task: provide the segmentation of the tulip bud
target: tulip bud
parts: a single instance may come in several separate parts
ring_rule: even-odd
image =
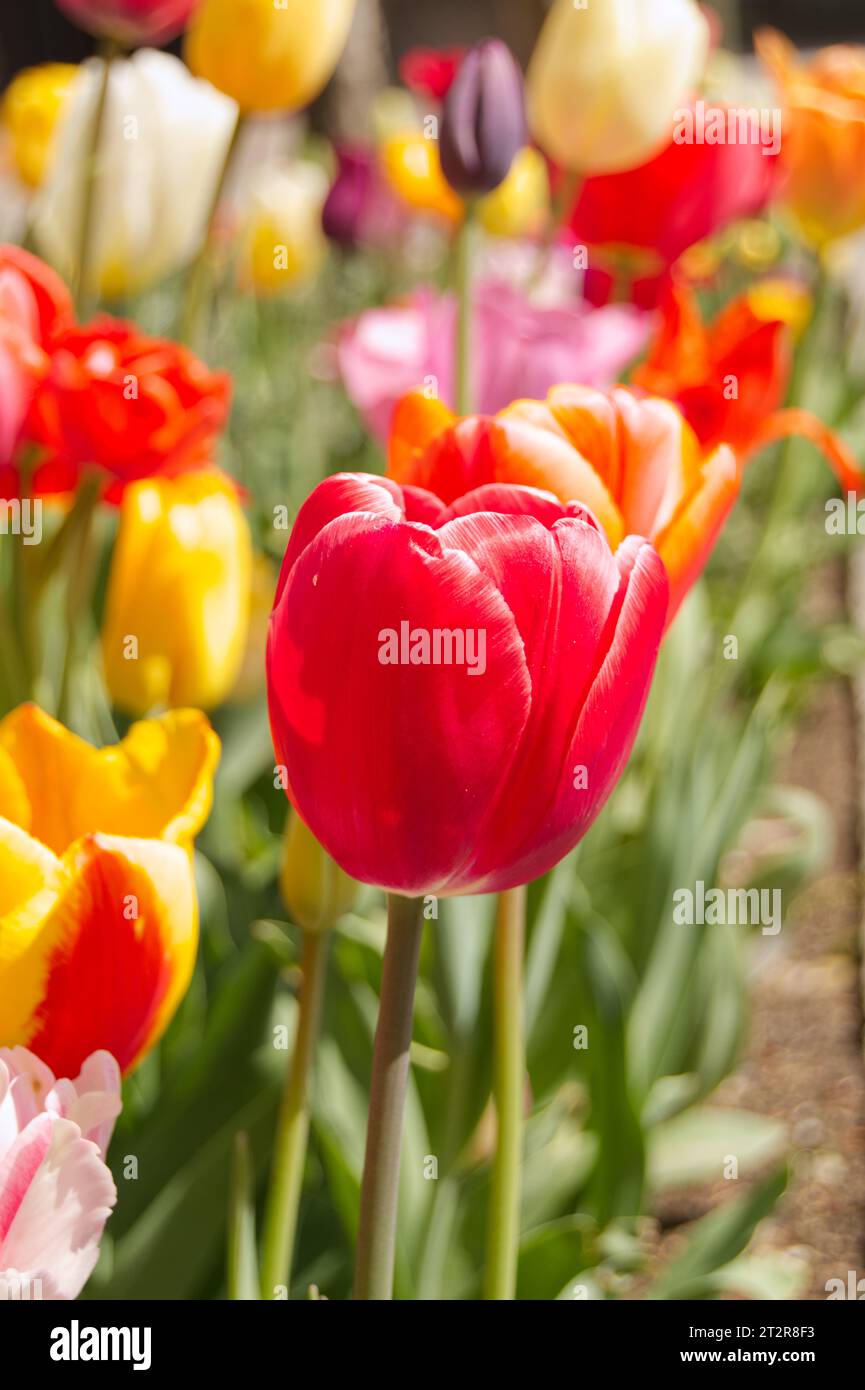
[[[322,216],[322,224],[326,237],[345,246],[356,246],[362,239],[362,226],[369,203],[374,195],[375,173],[373,158],[363,149],[344,148],[338,152],[339,169],[325,201]]]
[[[51,162],[57,128],[70,94],[70,89],[79,69],[73,64],[47,63],[18,73],[5,92],[0,110],[3,125],[10,136],[11,155],[18,176],[28,187],[35,188],[41,185]]]
[[[330,929],[339,917],[350,910],[354,904],[358,888],[357,882],[343,871],[323,848],[294,809],[290,808],[285,833],[279,883],[282,899],[293,921],[305,931],[321,931]]]
[[[503,182],[517,153],[525,145],[527,136],[522,75],[507,46],[498,39],[488,39],[474,46],[465,57],[445,99],[442,118],[440,143],[442,172],[453,189],[465,195],[490,192]]]
[[[239,505],[233,482],[214,468],[189,471],[172,478],[156,477],[129,486],[123,496],[118,537],[110,568],[102,644],[106,684],[118,707],[139,715],[159,705],[211,708],[221,703],[233,690],[243,659],[249,625],[252,551],[249,527]]]
[[[250,188],[249,204],[243,218],[239,272],[241,284],[260,296],[267,297],[313,282],[325,259],[327,247],[322,225],[322,209],[328,186],[325,170],[310,161],[298,160],[292,165],[276,168],[264,167],[257,171]]]
[[[317,97],[335,69],[348,36],[354,14],[355,0],[200,0],[185,40],[184,54],[191,70],[234,99],[243,111],[299,110]]]
[[[544,151],[563,168],[581,175],[620,172],[644,164],[671,140],[676,106],[688,101],[701,74],[709,48],[709,23],[694,0],[595,0],[586,7],[576,7],[572,0],[554,0],[538,39],[529,65],[526,88],[531,132]]]

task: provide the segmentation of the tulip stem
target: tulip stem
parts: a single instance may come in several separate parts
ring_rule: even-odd
[[[227,1259],[227,1292],[230,1300],[255,1301],[258,1296],[255,1237],[255,1217],[252,1169],[248,1136],[245,1131],[237,1131],[233,1140],[228,1219]]]
[[[222,166],[215,184],[207,218],[206,227],[201,245],[187,273],[181,307],[178,335],[181,341],[194,350],[198,339],[201,318],[208,289],[211,283],[211,274],[217,216],[229,175],[234,163],[245,121],[242,113],[238,113]]]
[[[261,1274],[261,1292],[264,1299],[272,1299],[280,1286],[290,1287],[293,1254],[309,1129],[309,1078],[321,1017],[329,935],[328,931],[308,931],[303,933],[302,982],[298,1004],[298,1021],[292,1060],[287,1070],[278,1121],[271,1180],[265,1212]]]
[[[85,155],[77,247],[73,272],[73,295],[82,317],[89,292],[87,282],[90,260],[91,245],[102,135],[107,107],[112,63],[118,57],[120,50],[114,42],[107,40],[102,45],[100,56],[102,66],[94,110],[88,134],[88,147]]]
[[[454,286],[457,302],[455,369],[455,407],[458,414],[463,415],[470,414],[474,406],[472,384],[472,264],[476,225],[473,205],[469,200],[462,224],[457,234],[454,269]]]
[[[408,1075],[414,998],[423,926],[422,899],[408,899],[392,893],[388,897],[388,923],[383,965],[378,1023],[375,1038],[357,1246],[354,1296],[356,1300],[386,1301],[392,1298],[403,1116]]]
[[[493,1164],[485,1289],[487,1300],[511,1300],[515,1298],[520,1224],[521,1171],[525,1053],[523,1003],[523,968],[527,887],[521,886],[499,894],[494,943],[494,1061],[493,1094],[497,1118],[497,1141]]]

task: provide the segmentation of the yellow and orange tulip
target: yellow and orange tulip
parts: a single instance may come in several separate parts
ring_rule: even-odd
[[[243,112],[300,110],[316,98],[331,76],[342,53],[353,17],[356,0],[266,0],[202,0],[187,30],[184,53],[191,70],[234,99]]]
[[[33,705],[20,706],[0,722],[0,1046],[28,1046],[58,1075],[75,1076],[85,1058],[96,1049],[108,1049],[126,1072],[161,1038],[189,984],[197,948],[198,920],[191,853],[193,839],[208,815],[220,743],[204,716],[196,711],[180,711],[134,725],[122,743],[98,751]]]
[[[553,387],[545,401],[519,400],[495,416],[457,418],[441,402],[427,399],[422,392],[412,392],[396,406],[390,439],[388,473],[396,482],[427,488],[448,504],[475,488],[491,484],[519,484],[549,491],[563,502],[577,501],[592,510],[614,549],[631,533],[649,538],[663,560],[670,582],[669,622],[705,565],[720,530],[739,494],[742,465],[727,445],[706,451],[678,408],[664,399],[639,397],[621,386],[608,391],[576,385]]]
[[[780,32],[762,29],[755,40],[758,53],[780,88],[784,109],[782,159],[787,175],[786,198],[805,236],[818,247],[865,227],[865,47],[838,45],[820,50],[809,62],[802,62],[795,48]]]
[[[239,504],[233,482],[212,468],[138,482],[125,489],[117,541],[110,569],[102,647],[106,684],[117,706],[137,716],[161,706],[213,708],[229,696],[241,671],[250,617],[252,556],[251,531]]]
[[[447,182],[442,171],[438,143],[418,130],[388,134],[382,141],[379,156],[385,179],[394,193],[410,208],[439,217],[453,225],[461,222],[465,214],[465,203]],[[518,152],[505,179],[495,190],[478,200],[478,214],[481,224],[489,234],[502,237],[520,237],[537,233],[542,227],[549,208],[550,192],[546,161],[537,150],[527,146]]]

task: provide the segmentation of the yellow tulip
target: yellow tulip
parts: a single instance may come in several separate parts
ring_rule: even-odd
[[[587,5],[576,5],[573,0],[554,0],[542,29],[528,69],[526,90],[529,127],[542,149],[563,168],[581,175],[620,172],[643,164],[672,140],[675,109],[688,101],[704,67],[709,48],[709,25],[695,0],[591,0]]]
[[[437,215],[452,223],[460,221],[463,215],[463,203],[444,178],[441,168],[437,141],[426,138],[421,129],[387,135],[380,148],[380,159],[383,172],[388,184],[402,201],[415,210]]]
[[[202,0],[187,30],[184,53],[190,69],[236,100],[242,111],[298,110],[306,106],[319,94],[331,76],[344,48],[353,17],[356,0]]]
[[[488,233],[501,237],[521,237],[540,232],[548,213],[550,189],[546,161],[538,151],[526,146],[517,154],[505,179],[499,186],[480,201],[478,212],[481,223]]]
[[[309,161],[298,161],[291,166],[280,169],[262,168],[253,179],[241,237],[239,276],[242,285],[263,296],[272,296],[312,281],[319,272],[327,254],[327,242],[322,225],[322,211],[328,190],[328,180],[323,168]]]
[[[306,931],[327,930],[354,905],[358,889],[358,883],[343,871],[323,848],[294,809],[290,808],[285,832],[279,882],[282,899],[293,921]]]
[[[67,103],[72,83],[79,71],[75,65],[48,63],[22,70],[8,86],[0,107],[0,120],[9,133],[12,158],[16,170],[23,183],[34,188],[41,185],[50,166],[54,148],[56,130]]]
[[[231,481],[214,468],[167,478],[152,478],[129,486],[124,494],[117,540],[110,568],[102,646],[106,682],[116,705],[136,715],[160,706],[194,705],[207,710],[219,704],[230,694],[239,674],[246,643],[250,610],[252,551],[250,531]]]
[[[85,1058],[98,1048],[110,1051],[126,1072],[163,1034],[190,982],[197,946],[198,920],[191,853],[192,841],[209,814],[220,743],[203,714],[189,709],[134,725],[123,742],[97,751],[33,705],[24,705],[0,721],[0,1046],[27,1045],[59,1075],[75,1076]]]

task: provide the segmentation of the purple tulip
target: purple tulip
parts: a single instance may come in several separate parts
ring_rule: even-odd
[[[527,135],[522,74],[507,46],[498,39],[487,39],[473,46],[465,57],[445,99],[441,123],[440,150],[442,171],[452,188],[462,195],[483,194],[497,187],[506,177],[516,154],[526,143]]]

